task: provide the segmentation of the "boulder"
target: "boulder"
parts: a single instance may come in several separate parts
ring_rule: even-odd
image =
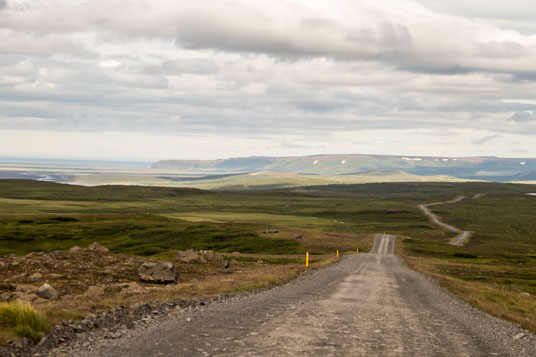
[[[39,287],[32,285],[24,284],[23,284],[16,285],[15,290],[15,291],[25,293],[37,293],[39,289]]]
[[[280,231],[277,229],[266,229],[262,232],[265,234],[270,234],[277,233]]]
[[[101,296],[105,294],[105,290],[103,287],[95,286],[90,286],[84,294],[85,296],[90,297],[96,297]]]
[[[104,252],[109,252],[109,249],[103,246],[99,243],[97,242],[93,242],[87,249],[87,250],[92,251],[106,253]]]
[[[203,256],[202,256],[206,262],[215,263],[215,264],[219,264],[223,263],[224,259],[224,258],[222,255],[215,253],[211,251],[206,251],[208,252],[204,252]]]
[[[146,263],[142,264],[138,270],[139,276],[142,281],[152,282],[157,283],[172,283],[178,281],[178,274],[175,269],[174,265],[170,262],[157,262],[153,263]]]
[[[12,294],[8,292],[3,292],[5,293],[0,294],[0,302],[6,302],[11,300],[12,298]]]
[[[4,281],[6,282],[12,282],[23,279],[27,275],[24,273],[20,273],[22,274],[17,274],[12,276],[9,278]]]
[[[46,283],[39,287],[39,289],[37,293],[38,296],[48,300],[54,300],[58,299],[59,295],[56,289],[55,289],[50,285]]]
[[[5,283],[0,283],[0,291],[13,291],[15,290],[15,286],[9,283],[7,283],[3,282]]]
[[[82,251],[83,249],[78,246],[74,246],[69,249],[69,253],[71,254]]]
[[[30,293],[29,294],[25,294],[18,297],[19,302],[20,301],[33,302],[39,298],[38,294]]]
[[[29,276],[29,281],[34,282],[41,280],[43,277],[43,275],[37,272]]]
[[[128,285],[128,292],[141,292],[145,291],[145,288],[143,286],[136,282],[132,282],[125,285]]]
[[[184,251],[178,251],[176,255],[176,260],[185,263],[190,264],[195,263],[199,263],[201,262],[201,258],[198,254],[198,253],[193,250],[186,250]]]

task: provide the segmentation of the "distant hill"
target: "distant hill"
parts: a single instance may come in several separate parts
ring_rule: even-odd
[[[393,171],[406,173],[419,176],[436,176],[443,175],[461,179],[505,182],[510,181],[536,181],[536,158],[527,159],[488,157],[444,157],[371,155],[349,154],[347,155],[319,155],[300,157],[249,157],[214,160],[164,160],[154,163],[151,168],[157,170],[185,173],[216,174],[232,174],[262,172],[293,173],[317,175],[351,175],[374,172],[374,176],[381,176],[383,171],[386,175],[391,175]]]

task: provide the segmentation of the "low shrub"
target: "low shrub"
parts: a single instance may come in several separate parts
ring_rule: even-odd
[[[50,330],[50,324],[47,318],[40,312],[34,309],[29,303],[11,302],[2,302],[0,305],[0,328],[11,330],[15,335],[28,338],[34,341],[38,341]]]
[[[457,252],[453,254],[454,257],[463,258],[474,259],[478,258],[478,256],[470,253]]]

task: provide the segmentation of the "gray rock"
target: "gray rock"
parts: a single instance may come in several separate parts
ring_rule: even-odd
[[[527,335],[524,333],[519,333],[515,335],[514,338],[515,340],[519,340],[524,338]]]
[[[84,250],[78,246],[74,246],[69,249],[69,253],[71,254]]]
[[[39,287],[37,294],[38,296],[48,300],[54,300],[58,299],[59,295],[56,289],[55,289],[50,285],[46,283]]]
[[[224,259],[224,258],[222,255],[215,253],[211,251],[206,251],[208,252],[204,252],[203,257],[206,261],[212,263],[219,264],[223,263]]]
[[[90,286],[84,294],[84,296],[91,297],[96,297],[101,296],[105,294],[105,290],[103,287],[95,286]]]
[[[8,292],[7,292],[0,294],[0,302],[4,302],[9,301],[12,299],[12,294]]]
[[[30,275],[28,279],[33,282],[41,280],[43,277],[43,275],[37,272],[35,273],[31,275]]]
[[[280,231],[277,229],[266,229],[262,232],[265,234],[270,234],[277,233]]]
[[[27,274],[22,273],[20,274],[14,275],[12,276],[8,279],[6,279],[6,283],[8,281],[15,281],[23,279],[26,275]]]
[[[171,262],[156,262],[154,263],[146,263],[142,264],[138,270],[139,276],[142,281],[152,282],[159,283],[169,283],[178,282],[179,276],[174,266]]]
[[[104,252],[109,252],[109,249],[103,246],[99,243],[97,242],[93,242],[87,249],[87,250],[92,251],[106,253]]]
[[[198,253],[193,250],[186,250],[184,251],[178,251],[176,255],[176,260],[185,263],[190,264],[195,263],[199,263],[201,262],[201,258],[198,254]]]
[[[39,288],[39,287],[32,285],[24,284],[20,284],[15,286],[15,291],[25,293],[37,293]]]
[[[25,294],[18,297],[18,300],[22,301],[33,302],[39,298],[39,297],[37,294],[33,293],[27,293],[29,294]]]

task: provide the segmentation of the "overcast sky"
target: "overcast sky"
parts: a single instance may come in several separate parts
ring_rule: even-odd
[[[330,153],[363,153],[440,156],[492,155],[510,157],[536,157],[536,1],[532,0],[248,0],[0,0],[0,156],[21,156],[127,160],[200,159],[258,155],[284,156]]]

